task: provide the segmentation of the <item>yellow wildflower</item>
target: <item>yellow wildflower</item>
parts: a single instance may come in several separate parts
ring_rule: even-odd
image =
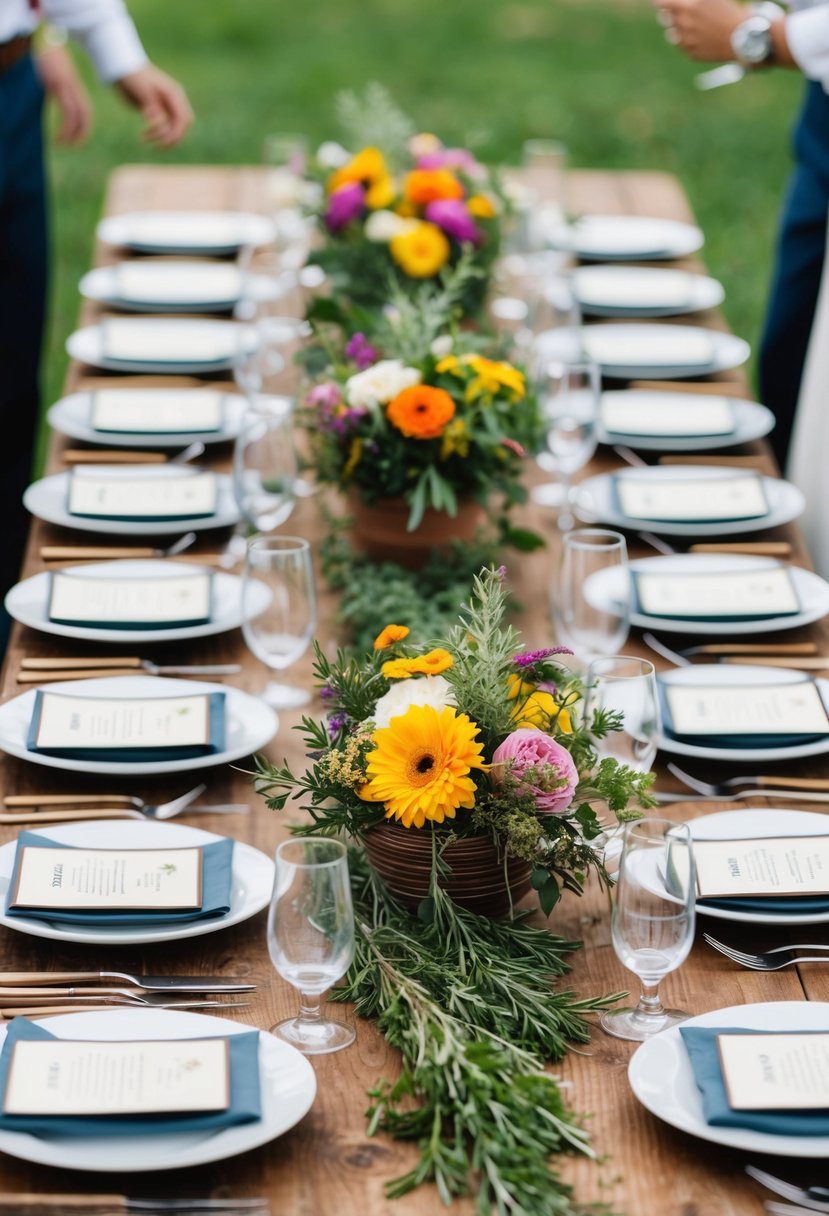
[[[355,437],[351,443],[348,457],[342,471],[342,478],[345,482],[351,477],[360,461],[362,455],[363,441],[361,437]]]
[[[467,208],[471,215],[477,218],[487,219],[492,218],[496,215],[496,209],[491,199],[484,195],[473,195],[468,198],[467,203]]]
[[[448,239],[437,225],[427,222],[419,222],[410,229],[392,238],[389,244],[389,249],[393,259],[407,276],[414,278],[430,278],[436,275],[450,259],[451,247]]]
[[[395,624],[388,624],[375,639],[373,645],[375,650],[384,650],[395,643],[403,640],[409,635],[410,631],[408,627]]]
[[[438,675],[453,665],[453,659],[450,653],[443,649],[436,649],[426,654],[409,659],[403,658],[389,660],[382,665],[381,671],[382,675],[391,680],[400,679],[407,679],[414,675]]]
[[[359,183],[368,189],[388,176],[388,170],[381,152],[375,147],[370,146],[361,150],[348,162],[332,174],[328,180],[327,187],[331,194],[348,183]]]
[[[505,388],[514,401],[520,400],[526,395],[526,386],[524,374],[508,362],[491,360],[475,354],[465,355],[463,360],[474,373],[474,377],[467,386],[465,396],[470,403],[482,396],[493,397]]]
[[[386,175],[371,184],[366,193],[365,204],[370,210],[377,210],[388,208],[394,200],[396,192],[393,180],[390,175]]]
[[[463,458],[468,456],[470,448],[470,441],[465,421],[461,418],[455,418],[445,429],[443,434],[439,459],[444,460],[455,454]]]
[[[458,376],[462,375],[463,371],[461,363],[457,356],[453,355],[447,355],[438,362],[435,369],[436,373],[441,374],[446,373]]]

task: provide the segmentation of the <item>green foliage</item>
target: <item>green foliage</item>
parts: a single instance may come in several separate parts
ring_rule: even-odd
[[[416,133],[416,127],[411,118],[400,109],[388,89],[376,81],[371,81],[361,93],[350,90],[342,91],[336,98],[336,114],[338,127],[347,148],[355,150],[363,146],[376,146],[394,170],[399,171],[406,162],[408,140]]]

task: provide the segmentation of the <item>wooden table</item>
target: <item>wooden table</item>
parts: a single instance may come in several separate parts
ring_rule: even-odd
[[[296,1216],[377,1216],[381,1213],[424,1214],[441,1210],[435,1191],[426,1187],[393,1204],[384,1198],[383,1182],[411,1168],[414,1152],[383,1137],[368,1139],[365,1133],[366,1090],[381,1076],[394,1076],[399,1063],[371,1024],[360,1021],[356,1046],[333,1056],[313,1059],[320,1090],[311,1112],[293,1131],[262,1149],[205,1169],[123,1179],[31,1167],[8,1157],[0,1158],[3,1191],[96,1192],[111,1190],[113,1182],[137,1195],[258,1194],[270,1196],[274,1213]],[[632,1216],[733,1216],[761,1211],[760,1190],[742,1175],[743,1157],[673,1131],[640,1108],[627,1084],[626,1067],[634,1046],[597,1033],[587,1052],[569,1056],[559,1071],[572,1085],[572,1107],[589,1114],[594,1147],[608,1162],[601,1167],[581,1159],[563,1163],[581,1201],[599,1199]],[[116,967],[162,971],[245,974],[259,984],[250,1006],[236,1020],[265,1029],[296,1010],[296,994],[276,976],[265,946],[265,918],[264,913],[234,928],[171,945],[105,949],[53,943],[4,930],[0,936],[0,965],[3,969]],[[105,209],[111,214],[147,208],[262,209],[262,177],[258,169],[132,167],[121,168],[112,178]],[[745,1001],[829,999],[829,975],[813,967],[768,975],[740,970],[699,944],[683,968],[664,983],[664,997],[696,1013]],[[683,220],[691,218],[683,193],[674,179],[664,174],[587,172],[570,175],[568,205],[575,211],[647,214]],[[575,956],[571,984],[582,995],[616,990],[630,983],[611,947],[605,898],[593,890],[581,900],[566,899],[551,918],[554,931],[584,940],[586,948]],[[134,792],[152,802],[186,789],[188,777],[126,781],[65,774],[5,757],[0,761],[1,792]],[[528,507],[524,520],[548,536],[550,548],[529,558],[508,558],[509,577],[524,608],[521,624],[528,647],[549,644],[548,596],[557,561],[555,529],[541,512]],[[233,835],[269,853],[286,834],[286,819],[269,813],[253,794],[245,776],[220,767],[205,772],[211,800],[248,801],[253,813],[237,819],[180,819]],[[240,661],[244,672],[231,683],[251,691],[264,684],[265,672],[247,653],[239,631],[185,645],[148,648],[155,661]],[[19,693],[16,677],[22,656],[114,653],[113,648],[80,644],[14,627],[1,687],[4,700]],[[42,543],[89,543],[95,538],[33,522],[24,574],[44,569],[38,553]],[[269,756],[302,765],[301,741],[292,729],[299,715],[286,713]],[[313,504],[303,501],[288,528],[318,541],[321,526]],[[72,365],[65,390],[74,391],[115,380]],[[829,623],[824,621],[792,635],[818,642],[820,652],[829,653]],[[331,637],[336,605],[322,587],[320,635]],[[61,471],[66,440],[55,434],[50,444],[47,472]],[[769,536],[790,540],[798,563],[809,564],[796,528],[786,527]],[[729,391],[750,396],[741,370],[714,378]],[[587,474],[619,464],[612,452],[600,451]],[[767,445],[755,443],[743,451],[755,454],[774,473]],[[791,1175],[816,1180],[817,1169],[791,1163]],[[818,759],[796,771],[829,775],[829,766]],[[210,464],[226,468],[228,451],[210,449]],[[723,318],[715,314],[691,320],[724,328]],[[84,324],[94,320],[99,310],[86,304],[81,313]],[[217,549],[215,534],[198,543],[201,552]],[[99,248],[98,263],[117,260],[113,250]],[[673,808],[679,819],[698,813],[698,807]],[[472,1201],[456,1204],[458,1214],[473,1213]],[[17,829],[3,828],[0,842],[14,838]],[[627,648],[647,653],[634,637]],[[770,1162],[785,1172],[790,1163]]]

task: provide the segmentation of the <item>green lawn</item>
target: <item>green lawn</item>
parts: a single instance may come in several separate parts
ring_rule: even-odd
[[[51,158],[54,199],[55,280],[45,382],[47,402],[59,395],[65,371],[63,344],[78,315],[77,281],[89,264],[93,230],[108,173],[124,161],[257,162],[266,132],[302,129],[315,141],[335,134],[332,99],[338,90],[376,79],[384,83],[424,129],[434,130],[449,140],[472,141],[482,157],[517,162],[524,138],[550,136],[566,141],[574,166],[665,169],[679,174],[707,236],[706,260],[727,288],[726,312],[735,331],[756,342],[765,295],[775,220],[789,164],[788,134],[801,86],[795,75],[776,71],[706,95],[693,88],[694,67],[666,44],[649,4],[639,0],[517,0],[317,0],[311,5],[272,0],[212,0],[178,5],[167,0],[131,0],[131,7],[151,56],[186,84],[199,119],[185,145],[162,157],[136,141],[136,119],[112,96],[95,86],[96,131],[83,150],[56,150]]]

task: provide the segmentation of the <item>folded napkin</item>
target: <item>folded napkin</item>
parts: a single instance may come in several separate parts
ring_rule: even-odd
[[[582,335],[584,346],[591,357],[601,365],[670,367],[679,366],[709,367],[714,357],[714,349],[711,341],[705,333],[692,330],[677,333],[667,332],[656,337],[639,332],[634,326],[621,325],[604,329],[585,329]]]
[[[7,916],[97,927],[155,925],[184,922],[224,916],[230,911],[231,899],[233,840],[226,837],[202,847],[202,905],[200,909],[180,911],[152,910],[118,911],[64,909],[12,909],[8,907],[11,893],[16,887],[18,869],[23,847],[50,848],[69,848],[73,847],[35,833],[23,831],[18,835],[14,867],[6,898],[5,909]]]
[[[224,1111],[175,1115],[160,1114],[98,1117],[94,1116],[5,1115],[0,1106],[0,1129],[50,1136],[113,1136],[158,1135],[185,1132],[211,1132],[261,1119],[261,1103],[258,1053],[259,1031],[228,1036],[230,1063],[230,1106]],[[13,1046],[19,1040],[52,1040],[59,1037],[22,1016],[10,1021],[0,1056],[0,1094],[5,1094]]]
[[[116,292],[120,300],[156,304],[178,304],[183,305],[224,303],[231,304],[238,298],[241,287],[241,274],[235,265],[149,262],[124,262],[115,269]]]
[[[181,363],[220,363],[232,357],[235,351],[239,331],[220,322],[195,322],[164,319],[155,320],[141,319],[107,319],[102,326],[102,353],[107,358],[118,362]]]
[[[684,307],[690,304],[694,277],[686,272],[667,270],[654,270],[650,273],[631,271],[620,272],[615,268],[609,269],[599,267],[576,273],[577,293],[582,304],[591,304],[607,307],[630,308],[637,307]]]
[[[800,896],[756,897],[737,897],[697,900],[699,906],[727,910],[790,915],[816,915],[829,913],[829,896]]]
[[[702,1097],[704,1117],[707,1124],[719,1127],[734,1127],[782,1136],[829,1136],[829,1112],[814,1111],[802,1112],[786,1112],[734,1111],[729,1105],[721,1070],[716,1038],[722,1034],[760,1034],[769,1032],[731,1027],[726,1028],[688,1027],[679,1026],[679,1030],[690,1061],[696,1083]]]
[[[761,749],[803,746],[825,738],[829,730],[818,732],[767,733],[746,731],[742,733],[738,731],[706,734],[699,732],[683,732],[675,727],[672,708],[665,682],[658,678],[657,686],[661,709],[663,734],[668,738],[697,747],[714,748],[727,748],[749,752]],[[706,690],[699,687],[698,692],[702,696]]]

